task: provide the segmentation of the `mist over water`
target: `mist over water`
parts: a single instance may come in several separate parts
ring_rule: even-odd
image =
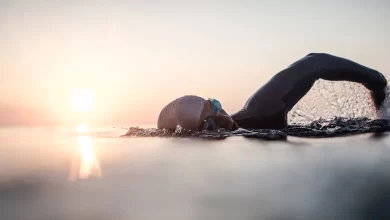
[[[340,117],[350,117],[352,118],[365,117],[373,119],[379,118],[386,119],[390,119],[390,100],[389,96],[390,90],[387,86],[386,91],[386,98],[381,108],[377,111],[371,98],[369,90],[362,85],[357,83],[342,81],[334,82],[336,81],[317,80],[311,90],[298,102],[288,114],[289,123],[300,124],[307,124],[315,120],[322,118],[329,118],[337,116]]]

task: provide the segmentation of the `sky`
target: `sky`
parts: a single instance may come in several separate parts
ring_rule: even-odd
[[[0,1],[0,125],[32,125],[63,124],[81,121],[102,125],[122,125],[155,124],[162,108],[172,100],[184,95],[194,95],[218,98],[227,112],[233,113],[241,109],[249,96],[276,73],[311,52],[324,52],[348,58],[377,70],[390,77],[389,53],[390,49],[390,1],[383,0],[325,1],[304,0],[288,1],[147,1],[16,1]],[[86,89],[94,92],[94,106],[90,112],[77,112],[72,109],[72,92],[76,89]]]

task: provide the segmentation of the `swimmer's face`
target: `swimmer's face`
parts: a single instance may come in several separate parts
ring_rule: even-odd
[[[215,116],[215,121],[217,125],[221,128],[224,128],[228,130],[232,130],[233,126],[234,126],[234,122],[230,116],[226,114],[222,113],[217,113],[216,118]]]

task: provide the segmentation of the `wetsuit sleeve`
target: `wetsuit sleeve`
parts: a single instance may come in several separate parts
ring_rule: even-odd
[[[370,68],[364,66],[350,60],[343,58],[327,54],[313,54],[308,55],[303,61],[309,70],[311,70],[316,77],[317,78],[334,81],[349,81],[363,84],[368,90],[375,91],[381,90],[387,85],[387,81],[383,75],[379,72]]]
[[[376,106],[380,105],[385,97],[384,89],[387,85],[387,81],[383,75],[377,71],[347,59],[323,53],[311,53],[291,65],[274,76],[251,96],[246,103],[243,109],[231,116],[241,126],[245,128],[272,128],[270,127],[280,128],[287,125],[286,118],[287,114],[292,108],[311,88],[317,79],[321,79],[335,81],[349,81],[359,83],[363,85],[370,90],[375,102]]]
[[[348,81],[362,84],[371,91],[372,96],[377,106],[384,100],[385,96],[384,88],[387,84],[386,78],[379,72],[350,60],[328,54],[320,53],[312,53],[298,61],[290,67],[286,69],[291,74],[302,74],[304,77],[296,82],[296,84],[290,92],[285,96],[283,100],[288,103],[289,109],[291,109],[310,89],[316,80],[321,79],[332,81]],[[295,65],[301,71],[300,73],[296,72]]]

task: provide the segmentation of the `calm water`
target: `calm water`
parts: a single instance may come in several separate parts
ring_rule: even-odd
[[[390,138],[386,136],[376,137],[370,134],[345,138],[323,139],[312,139],[290,138],[285,142],[273,142],[235,137],[216,141],[182,138],[116,138],[127,131],[120,129],[101,129],[91,133],[82,135],[61,129],[29,128],[0,128],[0,219],[11,220],[21,219],[48,220],[153,219],[355,219],[389,219],[390,195]]]

